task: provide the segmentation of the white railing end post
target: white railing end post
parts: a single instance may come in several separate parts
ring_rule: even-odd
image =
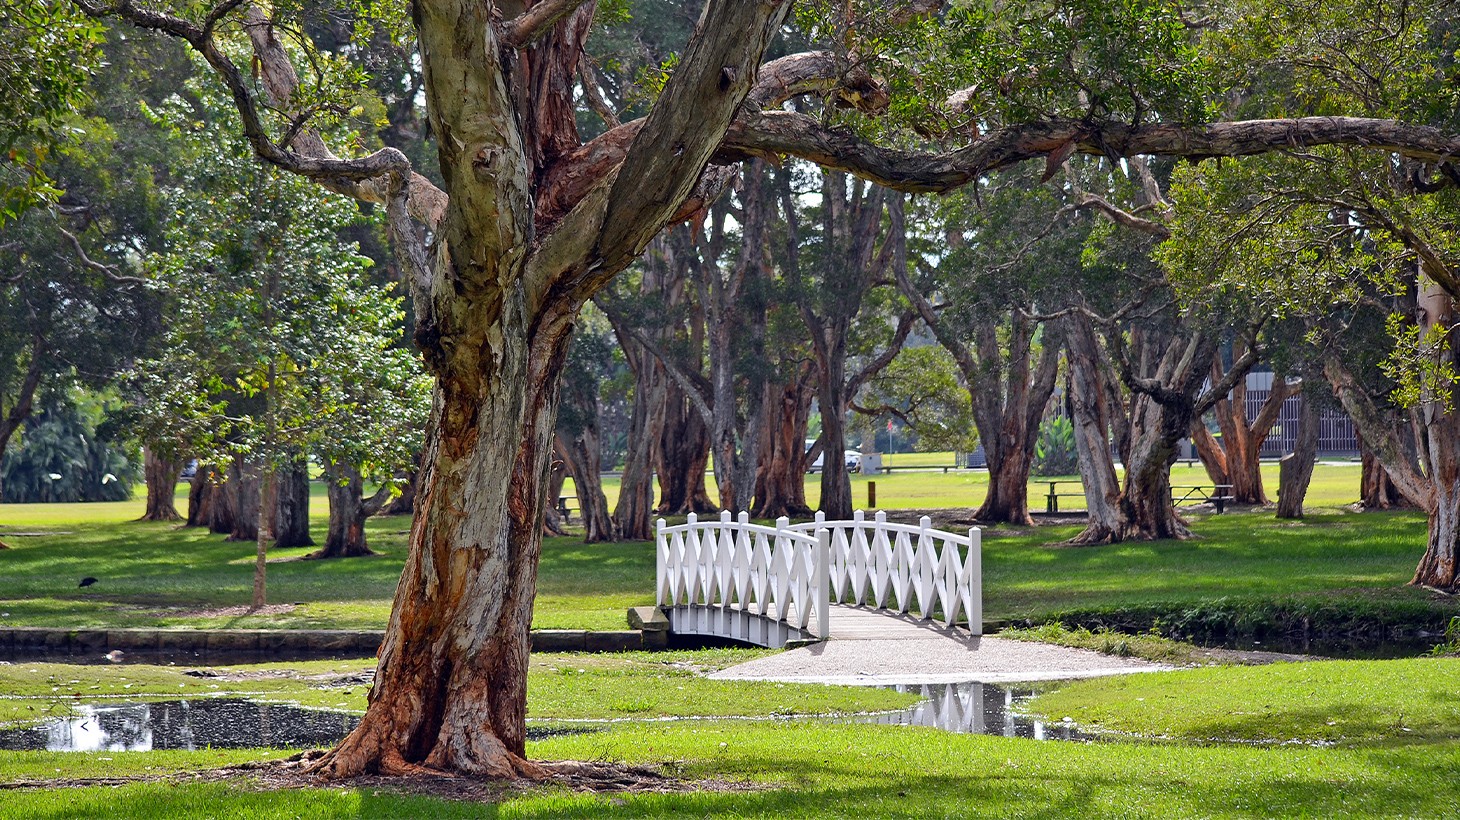
[[[698,520],[697,513],[692,512],[687,515],[686,522],[687,524],[692,525],[696,524]]]
[[[738,515],[738,524],[745,525],[749,523],[750,519],[748,511],[742,510]]]
[[[971,635],[983,635],[982,557],[981,542],[981,529],[973,526],[969,531],[969,545],[970,591],[969,624]]]
[[[780,532],[783,532],[789,529],[790,524],[788,516],[781,516],[776,519],[775,524],[776,529]]]
[[[817,542],[814,570],[814,581],[815,587],[813,603],[817,610],[817,625],[818,637],[824,640],[829,638],[830,602],[830,531],[824,527],[816,530]]]
[[[817,525],[822,525],[825,521],[825,511],[817,510],[814,515],[814,519]]]
[[[925,515],[920,517],[919,522],[920,529],[926,531],[932,529],[932,520],[930,516]]]

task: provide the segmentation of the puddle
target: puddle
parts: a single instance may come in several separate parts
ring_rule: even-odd
[[[357,725],[360,716],[336,711],[304,708],[289,704],[262,703],[232,698],[218,698],[145,703],[73,704],[72,713],[24,728],[0,729],[0,751],[120,751],[193,750],[203,748],[312,748],[333,746]],[[592,729],[528,727],[529,741],[557,735],[583,733]]]
[[[350,731],[360,719],[356,715],[280,704],[265,704],[236,699],[217,699],[142,703],[75,704],[71,714],[24,728],[0,730],[0,749],[15,751],[118,751],[191,750],[202,748],[300,748],[333,744]]]
[[[953,732],[1048,740],[1089,741],[1097,739],[1093,734],[1081,732],[1074,724],[1039,720],[1021,713],[1020,706],[1035,695],[1050,688],[1048,684],[1039,687],[974,683],[901,685],[888,688],[923,696],[924,702],[904,711],[859,718],[858,722],[894,725],[926,726]]]

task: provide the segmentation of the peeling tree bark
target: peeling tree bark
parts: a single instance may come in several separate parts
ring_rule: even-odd
[[[269,514],[274,547],[297,547],[314,545],[309,528],[309,481],[307,465],[302,460],[274,471],[271,483],[272,509]]]
[[[1267,505],[1260,467],[1260,450],[1279,417],[1283,403],[1302,388],[1300,382],[1289,383],[1279,375],[1255,418],[1250,423],[1246,417],[1246,380],[1238,381],[1229,395],[1218,400],[1211,411],[1222,434],[1220,442],[1214,438],[1200,418],[1192,422],[1191,435],[1203,464],[1214,484],[1231,484],[1232,504]],[[1221,380],[1223,375],[1220,361],[1214,358],[1210,377],[1214,383]],[[1240,356],[1240,345],[1235,354]]]

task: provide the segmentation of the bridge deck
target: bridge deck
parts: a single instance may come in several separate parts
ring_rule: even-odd
[[[1167,668],[1141,660],[1108,656],[1085,650],[985,636],[973,636],[961,628],[948,629],[932,622],[875,610],[835,604],[830,611],[831,640],[747,662],[712,674],[711,678],[874,685],[905,683],[997,682],[1064,679],[1157,670]]]

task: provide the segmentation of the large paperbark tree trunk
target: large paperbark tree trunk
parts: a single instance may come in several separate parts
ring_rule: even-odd
[[[661,404],[662,390],[654,391],[655,385],[650,380],[637,378],[640,367],[654,368],[658,365],[644,351],[637,351],[637,356],[630,354],[630,361],[635,363],[636,384],[630,419],[627,448],[618,499],[612,517],[613,526],[623,540],[644,541],[653,537],[654,472],[653,465],[657,450],[657,431],[655,427],[655,406]],[[626,354],[630,348],[626,344],[624,348]]]
[[[613,525],[600,477],[600,453],[596,425],[581,430],[576,437],[558,433],[558,451],[565,456],[569,473],[573,478],[585,531],[584,538],[585,543],[609,542],[615,540]]]
[[[807,517],[812,514],[805,497],[806,448],[804,444],[808,428],[812,392],[807,383],[814,375],[814,370],[808,365],[803,370],[801,377],[782,384],[767,384],[767,411],[760,467],[757,474],[754,506],[751,511],[754,518],[771,519],[782,517]]]
[[[657,453],[657,471],[660,491],[657,512],[662,515],[704,514],[718,512],[720,508],[709,495],[706,483],[710,460],[709,431],[702,416],[694,407],[691,400],[678,385],[671,382],[664,385],[663,420],[660,429]]]
[[[269,517],[273,539],[273,546],[281,548],[311,546],[315,544],[309,530],[309,480],[307,463],[300,459],[274,471],[271,482],[272,509]]]
[[[144,447],[144,470],[147,496],[143,515],[140,520],[149,521],[176,521],[182,518],[176,507],[175,498],[177,485],[183,464],[182,459],[176,458],[169,459],[161,457],[154,447]]]

